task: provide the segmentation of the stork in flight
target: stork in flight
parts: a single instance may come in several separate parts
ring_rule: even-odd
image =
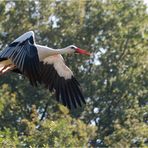
[[[56,100],[71,109],[72,106],[76,108],[78,107],[76,106],[81,106],[85,101],[80,89],[80,86],[78,82],[75,78],[72,71],[65,65],[64,60],[61,54],[70,53],[78,53],[88,55],[90,55],[90,53],[77,47],[73,45],[71,45],[65,48],[59,49],[53,49],[45,46],[39,45],[35,43],[34,32],[30,31],[25,33],[15,40],[10,44],[3,50],[0,53],[0,75],[1,75],[9,71],[20,73],[28,78],[32,86],[37,86],[38,82],[40,84],[44,84],[46,88],[52,91],[50,92],[55,91],[56,96]]]

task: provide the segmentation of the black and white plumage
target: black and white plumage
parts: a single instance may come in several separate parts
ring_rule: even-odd
[[[77,106],[81,106],[85,101],[80,89],[80,86],[78,82],[73,75],[72,71],[65,65],[64,60],[61,54],[68,53],[72,53],[76,52],[82,54],[90,55],[91,54],[86,51],[81,49],[73,45],[71,45],[65,48],[60,49],[56,49],[56,50],[45,46],[37,45],[35,42],[34,36],[34,32],[33,31],[29,31],[24,34],[15,40],[10,44],[5,49],[0,52],[0,74],[3,74],[9,71],[17,72],[20,73],[28,78],[32,86],[37,86],[38,82],[40,84],[44,84],[46,88],[48,88],[51,92],[55,91],[57,101],[62,102],[62,104],[70,108],[73,106],[76,108]]]

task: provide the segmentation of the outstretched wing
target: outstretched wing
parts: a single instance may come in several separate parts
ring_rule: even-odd
[[[78,106],[82,106],[82,103],[85,103],[85,101],[80,89],[80,86],[78,82],[74,77],[72,72],[65,64],[61,55],[58,55],[54,56],[50,56],[46,58],[41,62],[40,61],[41,73],[41,83],[45,84],[45,87],[49,89],[51,91],[55,91],[57,101],[62,102],[62,104],[66,106],[71,109],[72,105],[73,106],[76,108]]]
[[[33,31],[29,31],[18,38],[10,44],[5,49],[0,52],[0,57],[1,59],[4,58],[10,59],[12,62],[21,73],[28,77],[32,85],[37,85],[37,81],[39,81],[40,76],[40,72],[39,59],[36,46],[34,44],[34,35]]]

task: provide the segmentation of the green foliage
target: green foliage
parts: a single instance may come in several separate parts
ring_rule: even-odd
[[[60,109],[58,113],[56,113],[57,118],[55,119],[48,119],[41,122],[39,122],[37,117],[38,115],[35,106],[32,106],[32,111],[30,115],[31,120],[23,119],[19,122],[19,133],[17,132],[15,128],[6,128],[4,127],[2,131],[0,133],[0,146],[3,147],[81,147],[85,147],[88,145],[88,141],[90,141],[95,135],[96,127],[91,125],[87,125],[82,121],[78,119],[78,120],[71,117],[70,116],[67,109],[65,107],[61,106],[60,105]]]
[[[146,143],[148,132],[147,124],[141,121],[137,115],[137,114],[142,117],[140,108],[139,110],[131,109],[127,109],[126,112],[124,122],[122,123],[118,120],[114,122],[114,132],[110,135],[106,137],[105,138],[105,142],[109,145],[113,147],[130,147],[130,146],[134,147],[139,146],[137,147],[142,147],[146,146]],[[116,140],[116,144],[115,142]]]
[[[42,1],[21,1],[0,1],[0,47],[3,48],[21,34],[29,30],[35,30],[36,42],[45,45],[55,48],[60,48],[72,44],[88,50],[93,54],[90,58],[78,55],[64,56],[66,63],[74,72],[81,84],[87,103],[85,107],[80,109],[69,111],[61,105],[57,105],[53,95],[41,87],[37,89],[30,86],[28,81],[21,76],[12,73],[1,76],[0,82],[1,86],[0,93],[0,124],[1,146],[6,147],[30,147],[85,147],[89,146],[100,147],[147,147],[147,142],[148,128],[147,124],[148,120],[148,108],[147,104],[148,100],[148,55],[148,46],[147,42],[148,26],[148,14],[142,0],[141,1],[133,0],[107,0],[87,1],[83,0],[59,1],[50,1],[46,0]],[[39,120],[44,113],[47,103],[48,108],[42,121]],[[96,125],[90,127],[90,122]]]
[[[87,125],[80,120],[78,120],[71,118],[66,112],[66,114],[62,112],[61,113],[57,113],[58,119],[49,119],[42,122],[41,123],[37,129],[33,128],[31,123],[27,121],[23,121],[23,124],[26,124],[26,128],[29,134],[26,138],[26,141],[23,143],[26,143],[27,147],[29,146],[38,147],[78,147],[87,146],[89,140],[91,140],[95,135],[95,127],[90,125]]]
[[[11,130],[10,132],[10,129],[6,128],[2,131],[0,131],[0,147],[4,147],[5,148],[5,147],[9,148],[14,147],[15,148],[19,143],[19,139],[16,131],[11,132],[13,131]]]

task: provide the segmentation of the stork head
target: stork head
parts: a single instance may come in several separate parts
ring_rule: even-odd
[[[91,54],[87,51],[83,49],[81,49],[73,45],[71,45],[69,46],[68,47],[71,52],[82,54],[91,56],[89,55]]]

